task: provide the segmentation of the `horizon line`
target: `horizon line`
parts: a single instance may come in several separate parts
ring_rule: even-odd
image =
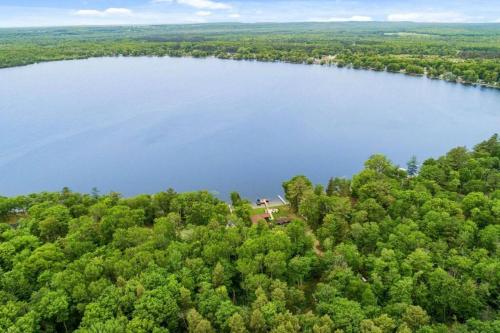
[[[55,25],[11,26],[0,26],[0,29],[19,29],[42,28],[62,28],[95,27],[142,27],[167,26],[188,26],[211,25],[234,24],[248,25],[269,24],[304,24],[308,23],[323,24],[350,24],[355,23],[360,25],[377,23],[390,24],[407,23],[423,25],[500,25],[500,22],[493,21],[485,22],[444,22],[440,21],[432,22],[408,21],[392,21],[384,20],[362,21],[358,21],[354,20],[350,21],[321,21],[273,21],[251,22],[228,21],[208,22],[165,23],[147,24],[148,23],[112,24],[86,24],[64,25]]]

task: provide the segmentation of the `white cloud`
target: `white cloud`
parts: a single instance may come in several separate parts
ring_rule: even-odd
[[[214,9],[212,10],[221,9],[230,9],[231,7],[230,5],[225,3],[212,1],[210,0],[177,0],[178,3],[183,4],[200,9]]]
[[[231,18],[240,18],[241,16],[241,15],[237,13],[232,13],[234,14],[229,14],[228,17]]]
[[[322,18],[318,18],[312,19],[309,21],[322,22],[351,22],[349,21],[358,22],[366,22],[373,21],[373,18],[368,16],[364,16],[354,15],[355,16],[347,17],[338,17]]]
[[[79,10],[75,12],[75,15],[82,16],[97,16],[102,15],[102,12],[101,12],[97,10]]]
[[[219,10],[220,9],[230,9],[233,7],[232,6],[226,3],[209,0],[174,0],[179,4],[185,5],[199,9]],[[173,0],[152,0],[153,3],[162,3],[166,2],[170,3],[175,1]]]
[[[204,17],[212,15],[212,12],[208,11],[200,11],[196,12],[196,15],[202,17]]]
[[[107,14],[115,15],[128,15],[132,14],[132,11],[130,9],[124,8],[109,8],[105,10],[106,15]]]
[[[466,22],[473,21],[473,18],[468,17],[462,14],[455,12],[410,12],[408,13],[396,13],[388,15],[387,20],[390,21],[401,21],[424,22],[448,22],[453,23]]]
[[[129,9],[125,8],[110,8],[101,11],[97,10],[89,9],[79,10],[74,13],[74,14],[78,16],[95,17],[99,17],[120,16],[128,16],[132,15],[133,12]]]

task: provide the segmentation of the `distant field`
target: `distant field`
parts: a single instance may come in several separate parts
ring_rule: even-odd
[[[384,33],[385,36],[391,36],[410,37],[428,37],[430,38],[435,36],[431,34],[418,33],[410,32],[387,32],[389,33]]]

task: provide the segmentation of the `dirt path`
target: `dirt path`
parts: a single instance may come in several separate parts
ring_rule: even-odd
[[[317,256],[321,257],[325,254],[324,253],[321,248],[319,240],[316,237],[312,231],[308,227],[307,235],[311,236],[313,239],[313,249]]]

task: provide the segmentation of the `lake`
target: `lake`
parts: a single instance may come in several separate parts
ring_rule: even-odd
[[[260,196],[274,197],[282,192],[281,183],[294,175],[305,174],[315,182],[326,183],[331,176],[350,176],[362,169],[364,161],[373,153],[382,153],[403,167],[413,154],[420,160],[442,154],[456,146],[471,146],[500,131],[500,91],[389,73],[316,66],[209,59],[139,57],[135,58],[107,58],[47,63],[0,70],[0,195],[14,195],[47,190],[56,191],[66,186],[76,191],[88,192],[95,186],[103,193],[112,190],[128,195],[157,192],[172,187],[179,191],[207,189],[225,198],[233,189],[252,200]]]

